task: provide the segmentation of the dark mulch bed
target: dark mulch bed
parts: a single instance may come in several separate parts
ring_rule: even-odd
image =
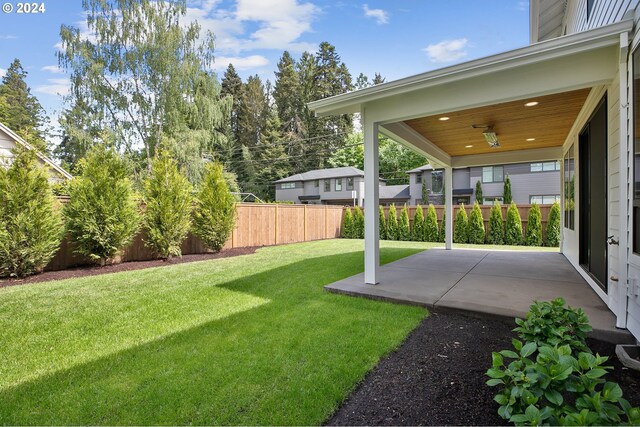
[[[108,266],[87,266],[55,271],[48,271],[21,279],[17,279],[13,278],[0,280],[0,288],[10,286],[65,279],[99,275],[124,271],[130,271],[163,266],[199,261],[230,257],[255,253],[258,247],[245,247],[241,248],[228,249],[215,253],[195,254],[185,255],[167,260],[132,261]]]
[[[484,374],[491,364],[491,352],[510,348],[511,340],[516,335],[511,331],[515,326],[512,320],[476,318],[459,314],[433,312],[408,337],[401,347],[382,360],[376,368],[370,372],[332,417],[327,421],[327,425],[504,425],[508,423],[497,415],[497,405],[493,400],[494,390],[484,384],[487,379]],[[608,364],[616,367],[607,379],[620,383],[625,397],[633,405],[640,407],[640,373],[623,367],[616,358],[614,345],[590,339],[589,344],[593,351],[610,357]]]

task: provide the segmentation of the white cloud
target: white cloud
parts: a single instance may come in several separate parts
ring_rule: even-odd
[[[37,86],[35,89],[36,92],[41,93],[52,95],[59,95],[63,96],[69,94],[70,83],[68,79],[64,78],[56,78],[54,79],[48,79],[47,81],[49,84]]]
[[[467,53],[465,49],[468,44],[468,40],[464,37],[459,39],[449,40],[445,40],[436,44],[431,44],[423,49],[427,54],[431,62],[440,63],[451,62],[465,57]]]
[[[378,25],[386,24],[389,22],[388,13],[382,9],[370,9],[368,4],[363,5],[364,16],[375,19]]]
[[[41,71],[47,71],[56,74],[64,74],[64,70],[62,70],[59,66],[55,65],[50,65],[42,67]]]
[[[529,1],[525,0],[521,1],[519,1],[517,5],[517,10],[522,11],[528,11],[529,9]]]
[[[252,55],[245,57],[231,57],[219,56],[215,58],[215,63],[213,67],[216,70],[223,70],[227,68],[229,64],[233,64],[234,68],[237,70],[245,70],[263,67],[269,64],[268,59],[263,56],[259,55]]]
[[[12,35],[0,35],[0,40],[9,40],[18,39],[18,36]]]
[[[0,78],[4,77],[6,74],[7,70],[2,68],[0,68]]]

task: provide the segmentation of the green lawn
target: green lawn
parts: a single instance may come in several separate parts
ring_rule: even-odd
[[[254,255],[0,289],[0,424],[321,424],[381,357],[398,346],[427,313],[424,309],[332,294],[322,290],[322,286],[363,271],[363,242],[355,240],[333,240],[259,249]],[[382,242],[381,256],[383,263],[396,260],[432,246],[413,242]]]

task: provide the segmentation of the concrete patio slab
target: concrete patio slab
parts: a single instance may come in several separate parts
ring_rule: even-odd
[[[363,273],[325,286],[327,291],[384,300],[421,305],[434,309],[456,310],[485,315],[509,317],[524,317],[530,305],[536,300],[550,300],[562,296],[571,307],[583,307],[594,329],[593,336],[608,341],[619,343],[634,342],[630,332],[615,328],[615,317],[603,302],[562,254],[545,252],[488,251],[457,249],[449,251],[441,249],[433,249],[381,266],[378,285],[365,285]]]

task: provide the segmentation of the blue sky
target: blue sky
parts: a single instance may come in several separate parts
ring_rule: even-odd
[[[220,76],[231,61],[244,79],[253,73],[273,81],[277,61],[286,48],[297,58],[305,49],[314,52],[320,42],[327,41],[333,44],[355,78],[361,72],[371,77],[378,71],[388,81],[523,46],[529,43],[528,0],[379,0],[347,1],[311,0],[189,0],[188,19],[197,19],[203,28],[213,31],[216,36],[216,70]],[[63,106],[62,96],[68,89],[68,78],[58,67],[56,56],[60,24],[69,24],[84,28],[81,0],[44,0],[46,12],[39,14],[0,13],[0,76],[14,59],[18,57],[29,74],[27,82],[54,121]],[[17,4],[16,0],[2,0],[10,3]]]

